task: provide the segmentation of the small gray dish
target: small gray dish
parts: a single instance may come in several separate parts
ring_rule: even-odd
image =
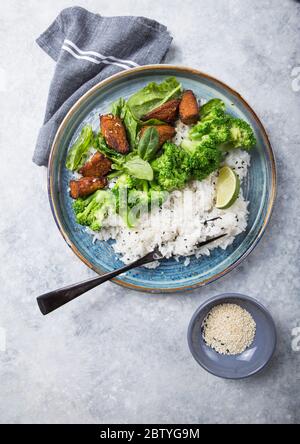
[[[277,338],[275,325],[272,317],[267,309],[255,299],[241,294],[235,294],[228,293],[215,296],[203,303],[195,312],[190,322],[188,330],[188,344],[191,352],[196,361],[206,370],[216,376],[228,379],[240,379],[248,377],[257,373],[263,369],[269,362],[275,350],[276,346]],[[202,336],[202,323],[208,312],[215,306],[223,303],[234,303],[247,310],[252,316],[256,324],[256,331],[254,340],[250,347],[246,349],[243,353],[236,355],[223,355],[218,353],[206,344]]]

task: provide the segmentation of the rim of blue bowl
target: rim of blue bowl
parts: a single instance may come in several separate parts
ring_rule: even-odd
[[[54,184],[53,165],[55,154],[59,146],[60,138],[63,133],[68,121],[77,109],[83,102],[97,90],[110,83],[116,80],[125,78],[139,72],[145,72],[151,70],[161,71],[161,72],[172,69],[182,73],[187,73],[192,74],[212,80],[236,96],[251,113],[262,131],[271,162],[271,167],[272,187],[267,212],[260,230],[246,251],[230,265],[225,269],[209,278],[192,285],[187,285],[174,288],[151,288],[126,282],[118,278],[111,279],[111,281],[117,284],[134,290],[151,293],[171,293],[187,291],[191,291],[195,289],[206,285],[215,281],[231,271],[235,268],[250,254],[260,241],[270,220],[273,210],[276,197],[277,187],[277,172],[275,156],[267,133],[261,121],[253,109],[243,97],[235,90],[220,80],[202,71],[189,67],[177,65],[159,64],[155,65],[146,65],[117,73],[107,78],[95,85],[78,99],[78,100],[70,109],[61,123],[54,138],[49,157],[48,166],[48,195],[51,211],[55,222],[60,232],[67,244],[82,262],[94,271],[99,274],[99,270],[86,258],[72,241],[63,226],[59,216],[59,212],[54,199]]]
[[[211,297],[202,303],[197,309],[194,313],[191,319],[188,327],[187,336],[187,340],[190,352],[197,363],[205,370],[209,373],[219,378],[232,380],[245,379],[257,374],[263,370],[268,364],[271,360],[273,356],[276,349],[277,343],[277,335],[276,326],[273,318],[269,310],[261,303],[256,299],[252,297],[242,294],[238,293],[224,293]],[[266,361],[262,364],[256,369],[246,375],[242,376],[232,376],[232,377],[220,375],[212,370],[197,358],[192,342],[192,332],[195,322],[202,311],[208,306],[212,304],[214,306],[220,303],[220,301],[224,301],[230,298],[233,299],[238,299],[248,301],[252,303],[258,307],[266,316],[273,330],[274,336],[274,345]]]

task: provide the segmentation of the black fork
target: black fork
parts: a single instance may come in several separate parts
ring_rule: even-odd
[[[154,250],[143,257],[130,264],[116,270],[104,274],[95,278],[90,279],[74,284],[49,292],[37,297],[37,303],[43,315],[45,315],[51,312],[97,286],[123,273],[132,269],[149,263],[154,261],[164,259],[157,247]],[[198,244],[197,247],[201,247],[213,242],[227,235],[223,234],[221,235],[207,240]]]

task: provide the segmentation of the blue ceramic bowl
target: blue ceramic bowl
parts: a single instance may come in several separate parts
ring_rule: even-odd
[[[49,196],[54,218],[65,240],[79,258],[87,265],[99,274],[118,268],[123,264],[112,249],[112,242],[92,242],[92,236],[86,233],[85,229],[76,223],[72,208],[72,201],[69,196],[68,189],[70,174],[65,165],[67,151],[79,134],[83,126],[90,122],[95,130],[99,130],[99,113],[107,112],[111,103],[119,97],[128,97],[151,81],[162,82],[167,76],[176,76],[186,89],[192,89],[198,97],[209,99],[215,97],[221,98],[226,104],[227,108],[233,115],[247,120],[253,126],[258,144],[251,154],[251,166],[247,179],[243,183],[244,196],[249,202],[249,215],[247,231],[236,238],[234,243],[225,250],[217,249],[213,250],[210,256],[199,259],[192,257],[189,267],[183,266],[184,258],[177,262],[173,259],[164,260],[157,269],[148,269],[141,267],[112,280],[133,289],[154,292],[189,290],[213,281],[231,270],[243,260],[255,246],[263,234],[270,217],[274,201],[276,186],[276,171],[273,153],[265,131],[257,116],[240,95],[221,82],[201,72],[188,68],[163,65],[156,65],[136,68],[122,72],[98,84],[80,98],[65,117],[56,135],[50,155],[48,172]]]
[[[191,353],[197,362],[206,370],[216,376],[228,379],[239,379],[248,377],[257,373],[263,369],[269,362],[276,348],[276,331],[274,322],[270,314],[266,308],[256,300],[248,296],[228,293],[210,298],[197,309],[190,322],[188,330],[188,342]],[[213,307],[223,303],[233,303],[238,305],[247,310],[252,316],[256,324],[256,331],[254,340],[250,347],[240,354],[236,355],[223,355],[218,353],[206,344],[202,336],[201,327],[204,319],[208,313]]]

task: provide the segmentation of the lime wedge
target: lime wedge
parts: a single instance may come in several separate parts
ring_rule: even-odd
[[[239,178],[231,168],[226,165],[219,170],[219,174],[216,187],[216,191],[217,195],[216,200],[216,207],[221,209],[225,209],[230,207],[236,200],[239,194],[240,188],[240,182]]]

